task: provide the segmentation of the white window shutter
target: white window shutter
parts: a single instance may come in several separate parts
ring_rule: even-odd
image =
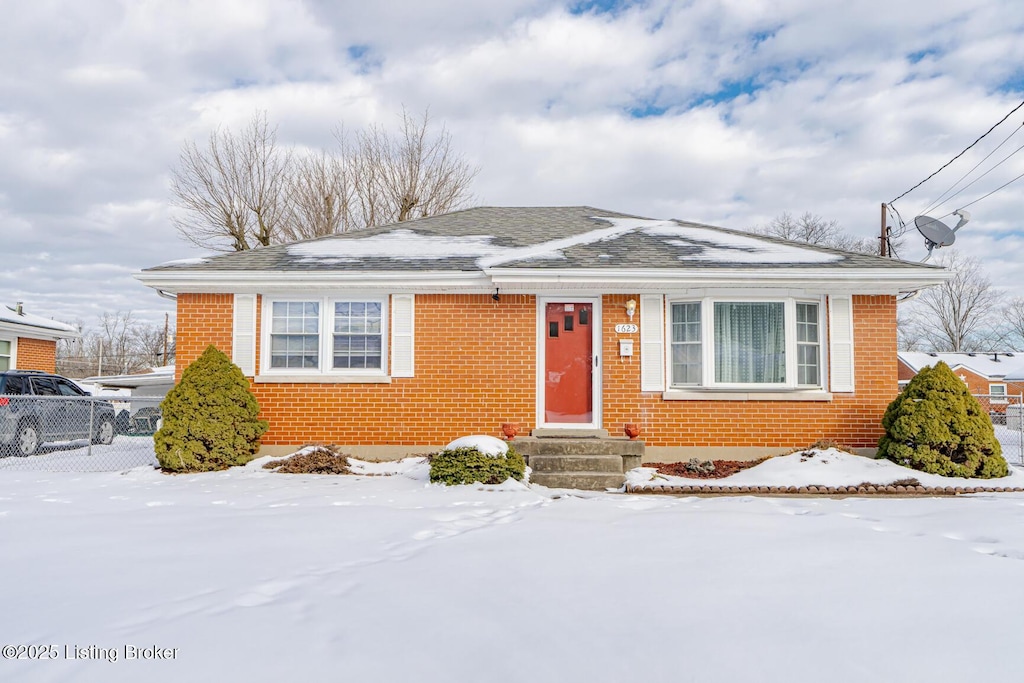
[[[640,331],[641,391],[664,391],[665,387],[664,356],[664,338],[665,332],[663,320],[663,297],[659,295],[642,295],[640,299]]]
[[[829,296],[830,384],[832,392],[847,393],[854,391],[854,378],[853,319],[852,302],[850,297]]]
[[[241,369],[243,374],[250,377],[255,375],[256,296],[252,294],[235,294],[234,296],[232,355],[232,361]]]
[[[414,377],[414,295],[391,295],[391,360],[390,377]]]

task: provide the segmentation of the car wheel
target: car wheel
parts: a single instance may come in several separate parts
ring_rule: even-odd
[[[33,454],[38,450],[40,443],[38,432],[34,424],[30,423],[23,423],[18,430],[15,443],[15,454],[21,456],[29,456]]]
[[[93,436],[92,443],[95,444],[108,445],[112,443],[115,431],[113,421],[108,417],[103,417]]]

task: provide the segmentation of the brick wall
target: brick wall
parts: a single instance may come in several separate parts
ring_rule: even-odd
[[[19,370],[38,370],[52,373],[56,372],[56,342],[51,340],[43,340],[21,337],[17,341],[16,365]]]
[[[176,329],[176,382],[180,380],[181,374],[185,367],[202,353],[211,343],[230,357],[232,352],[233,294],[197,294],[181,293],[177,298]]]
[[[352,445],[416,445],[444,443],[453,438],[472,433],[498,434],[502,422],[519,422],[521,435],[533,428],[536,412],[536,298],[524,295],[503,295],[498,303],[488,295],[416,295],[415,378],[394,378],[390,384],[258,383],[252,387],[271,426],[263,442],[268,445],[321,441]],[[895,298],[891,296],[854,296],[854,317],[856,394],[835,394],[832,402],[738,401],[664,401],[659,393],[640,393],[640,336],[615,334],[614,325],[628,322],[623,305],[628,295],[604,296],[602,360],[604,427],[619,435],[625,422],[639,423],[644,441],[653,446],[730,446],[801,447],[826,437],[851,447],[874,447],[880,434],[881,414],[897,392]],[[231,355],[232,295],[180,294],[178,300],[178,373],[211,343]],[[634,338],[634,357],[625,360],[618,357],[618,338]]]
[[[819,439],[832,439],[852,448],[873,448],[881,434],[880,421],[886,407],[898,392],[896,346],[896,305],[893,296],[853,296],[856,394],[834,394],[831,402],[741,401],[664,401],[661,392],[640,392],[640,349],[638,335],[617,335],[614,331],[615,324],[628,322],[623,302],[639,296],[604,296],[604,426],[610,433],[621,434],[624,422],[639,423],[642,439],[650,446],[804,447]],[[631,360],[618,358],[619,337],[634,338],[634,356]]]

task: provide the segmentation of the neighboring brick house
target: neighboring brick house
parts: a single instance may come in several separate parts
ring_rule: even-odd
[[[38,370],[54,373],[56,369],[56,342],[60,339],[73,339],[81,337],[79,331],[71,325],[24,312],[22,304],[18,303],[15,307],[5,306],[0,307],[0,371],[11,369]]]
[[[803,447],[825,437],[865,451],[875,448],[885,407],[897,393],[896,296],[945,281],[944,269],[806,245],[688,222],[652,220],[586,207],[530,208],[483,207],[363,231],[154,267],[136,275],[147,286],[178,295],[177,354],[179,373],[211,343],[230,355],[248,377],[270,426],[263,443],[290,446],[312,441],[336,443],[370,455],[416,452],[470,433],[498,434],[502,423],[517,422],[523,435],[534,429],[602,428],[621,435],[624,423],[638,423],[650,459],[693,455],[751,457]]]
[[[1024,392],[1024,354],[1009,352],[899,352],[898,357],[900,386],[904,385],[922,369],[940,361],[945,362],[958,377],[965,382],[972,394],[988,397],[987,402],[992,405],[992,410],[999,412],[1001,406],[1005,406],[1007,396],[1021,396]]]

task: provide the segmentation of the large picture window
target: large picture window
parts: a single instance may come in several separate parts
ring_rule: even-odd
[[[271,372],[381,374],[384,370],[385,358],[384,345],[386,300],[378,299],[347,299],[324,298],[311,300],[270,300],[263,310],[269,318],[269,334],[264,343],[269,343],[269,352],[264,361]]]
[[[819,302],[790,300],[770,301],[722,301],[704,299],[700,301],[672,302],[670,306],[669,338],[671,371],[670,384],[675,387],[743,387],[816,388],[822,386],[821,309]]]

